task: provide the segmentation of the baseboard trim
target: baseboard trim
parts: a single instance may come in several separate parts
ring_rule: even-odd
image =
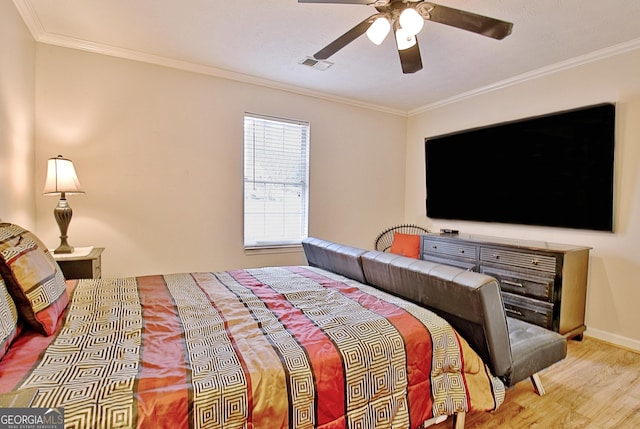
[[[633,339],[604,331],[592,328],[587,328],[584,335],[624,348],[628,349],[635,352],[640,352],[640,340]]]

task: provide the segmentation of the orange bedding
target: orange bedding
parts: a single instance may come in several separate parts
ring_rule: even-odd
[[[480,359],[445,321],[427,310],[360,283],[320,269],[308,267],[275,267],[211,273],[188,273],[116,279],[80,280],[75,288],[60,328],[52,338],[27,331],[16,340],[0,363],[0,393],[37,387],[33,407],[64,407],[65,427],[234,428],[417,428],[436,416],[463,411],[496,409],[504,399],[504,386],[492,375]]]

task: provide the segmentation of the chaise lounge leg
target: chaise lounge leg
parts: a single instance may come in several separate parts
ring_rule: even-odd
[[[453,415],[453,425],[454,429],[464,429],[465,422],[466,412],[462,411],[464,412],[458,412]]]
[[[545,391],[538,373],[534,373],[530,378],[533,385],[534,389],[539,396],[543,396],[545,393]]]

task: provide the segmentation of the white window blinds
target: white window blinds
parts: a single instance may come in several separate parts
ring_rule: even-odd
[[[282,246],[298,244],[307,236],[308,216],[308,177],[309,123],[245,113],[244,122],[244,244],[245,248]]]

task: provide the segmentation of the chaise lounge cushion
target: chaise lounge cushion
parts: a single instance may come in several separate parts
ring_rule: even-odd
[[[528,323],[511,317],[507,317],[509,333],[509,338],[511,346],[513,363],[513,371],[507,385],[511,386],[518,382],[527,378],[545,368],[565,358],[567,351],[567,344],[566,340],[562,335],[539,326]]]
[[[303,248],[309,265],[315,267],[321,268],[345,276],[365,284],[365,279],[361,261],[361,255],[367,252],[366,250],[339,244],[312,237],[308,237],[302,241]]]

